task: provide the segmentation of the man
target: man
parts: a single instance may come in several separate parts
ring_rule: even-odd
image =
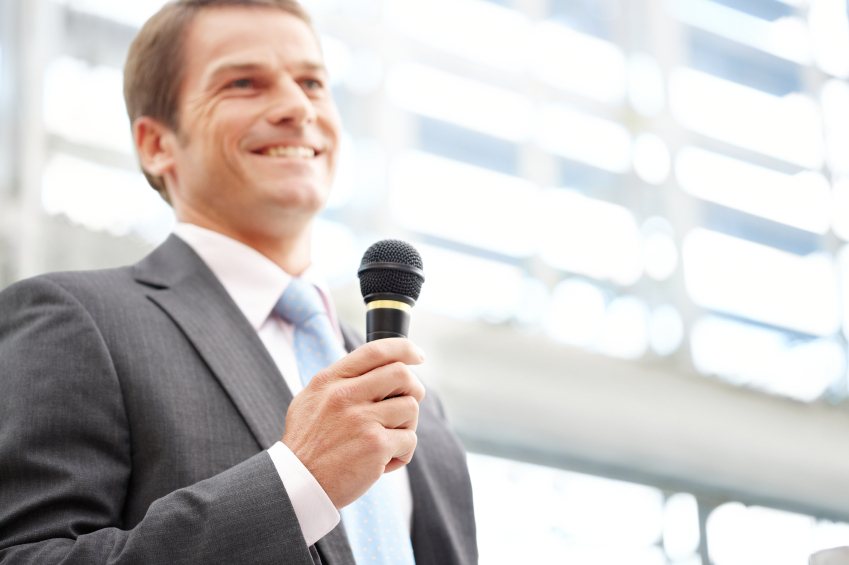
[[[423,352],[406,339],[386,339],[366,345],[335,317],[330,296],[310,265],[311,223],[326,201],[335,169],[341,126],[328,87],[319,45],[306,15],[293,0],[183,0],[166,6],[145,25],[132,45],[125,70],[125,94],[141,165],[150,182],[172,203],[179,221],[174,235],[138,265],[108,271],[46,275],[13,285],[0,294],[0,563],[214,563],[355,564],[371,563],[464,564],[477,562],[470,484],[463,449],[448,428],[437,400],[406,367],[423,361]]]

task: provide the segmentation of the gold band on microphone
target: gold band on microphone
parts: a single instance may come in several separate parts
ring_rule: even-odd
[[[411,306],[403,302],[391,300],[376,300],[367,304],[367,310],[369,311],[374,309],[383,308],[388,308],[400,310],[407,312],[411,312]]]

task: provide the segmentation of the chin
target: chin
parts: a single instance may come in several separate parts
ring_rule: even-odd
[[[273,192],[272,199],[275,205],[294,211],[299,210],[316,214],[321,211],[329,196],[329,190],[325,187],[316,185],[315,183],[307,183],[296,186],[288,185],[284,187],[277,187]]]

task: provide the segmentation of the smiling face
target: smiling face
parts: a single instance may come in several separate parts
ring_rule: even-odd
[[[157,174],[163,175],[178,218],[209,227],[243,241],[260,238],[290,237],[306,230],[327,199],[335,170],[341,127],[337,109],[333,103],[318,41],[307,23],[281,10],[252,7],[228,7],[203,10],[190,25],[184,43],[184,75],[179,104],[179,132],[166,132],[159,143],[168,157],[161,160]]]

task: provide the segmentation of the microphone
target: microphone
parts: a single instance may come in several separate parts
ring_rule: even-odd
[[[424,279],[423,264],[420,254],[413,246],[400,240],[386,239],[377,242],[367,249],[363,256],[358,272],[362,294],[367,307],[366,342],[395,337],[408,337],[411,309],[419,297]]]

